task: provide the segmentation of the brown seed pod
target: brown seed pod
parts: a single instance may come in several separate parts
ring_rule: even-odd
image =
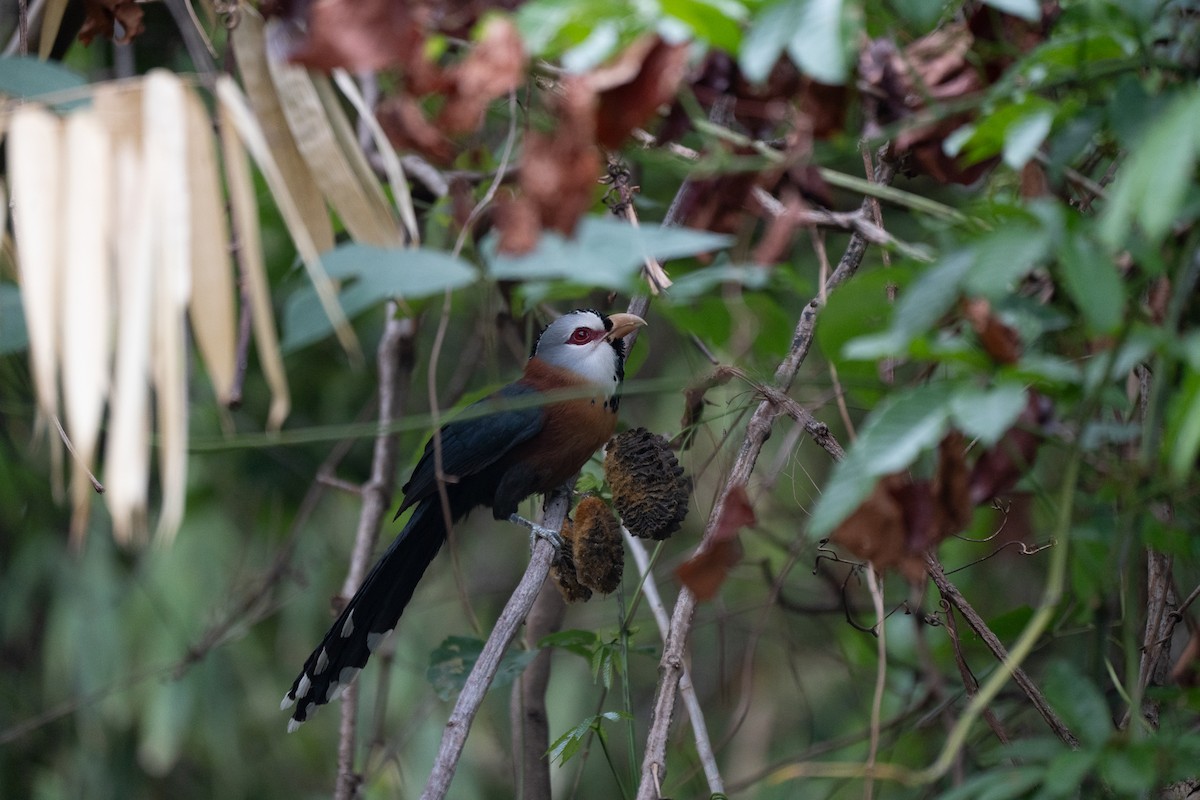
[[[561,533],[564,541],[564,546],[559,552],[557,561],[552,567],[552,574],[561,595],[567,603],[586,602],[592,595],[592,590],[580,583],[576,568],[573,554],[574,528],[569,518],[564,523]]]
[[[642,538],[663,540],[679,529],[688,512],[690,484],[665,438],[639,427],[617,435],[608,445],[604,463],[605,475],[611,489],[615,508],[631,533]]]
[[[587,496],[582,499],[575,510],[571,540],[573,560],[579,582],[590,589],[606,594],[613,592],[619,587],[623,571],[624,550],[618,522],[609,507],[599,497]]]

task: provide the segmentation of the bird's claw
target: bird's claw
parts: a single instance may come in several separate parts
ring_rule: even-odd
[[[544,539],[552,545],[557,553],[563,549],[564,542],[559,532],[540,525],[517,514],[510,515],[510,521],[530,529],[530,546],[531,550],[535,547],[538,539]]]

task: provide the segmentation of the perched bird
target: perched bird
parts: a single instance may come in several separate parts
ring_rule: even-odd
[[[534,493],[549,493],[567,481],[614,433],[625,359],[624,336],[646,323],[636,315],[620,313],[607,316],[594,310],[575,310],[553,321],[540,335],[521,378],[472,406],[518,404],[518,408],[501,408],[487,415],[447,423],[437,436],[450,514],[447,521],[440,500],[432,439],[403,489],[404,497],[396,516],[413,507],[411,518],[368,575],[313,653],[281,703],[281,710],[297,705],[287,728],[292,731],[349,685],[387,634],[393,630],[421,578],[447,537],[447,526],[479,506],[490,506],[497,521],[514,517],[520,502]],[[536,404],[537,395],[559,392],[567,397]]]

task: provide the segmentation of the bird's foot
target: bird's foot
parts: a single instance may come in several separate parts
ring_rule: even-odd
[[[532,551],[538,538],[547,540],[554,547],[556,552],[561,551],[564,545],[563,539],[558,532],[540,525],[515,513],[509,517],[510,522],[527,527],[530,531],[530,546]]]

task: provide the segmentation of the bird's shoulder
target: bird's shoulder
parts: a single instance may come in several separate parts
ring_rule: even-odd
[[[405,496],[400,512],[431,495],[436,487],[435,446],[441,449],[442,473],[458,478],[467,477],[486,469],[518,445],[529,440],[543,428],[545,411],[538,405],[521,403],[522,399],[537,394],[540,390],[530,384],[519,381],[506,385],[464,409],[463,418],[454,420],[441,427],[436,438],[431,436],[417,465],[402,490]]]

